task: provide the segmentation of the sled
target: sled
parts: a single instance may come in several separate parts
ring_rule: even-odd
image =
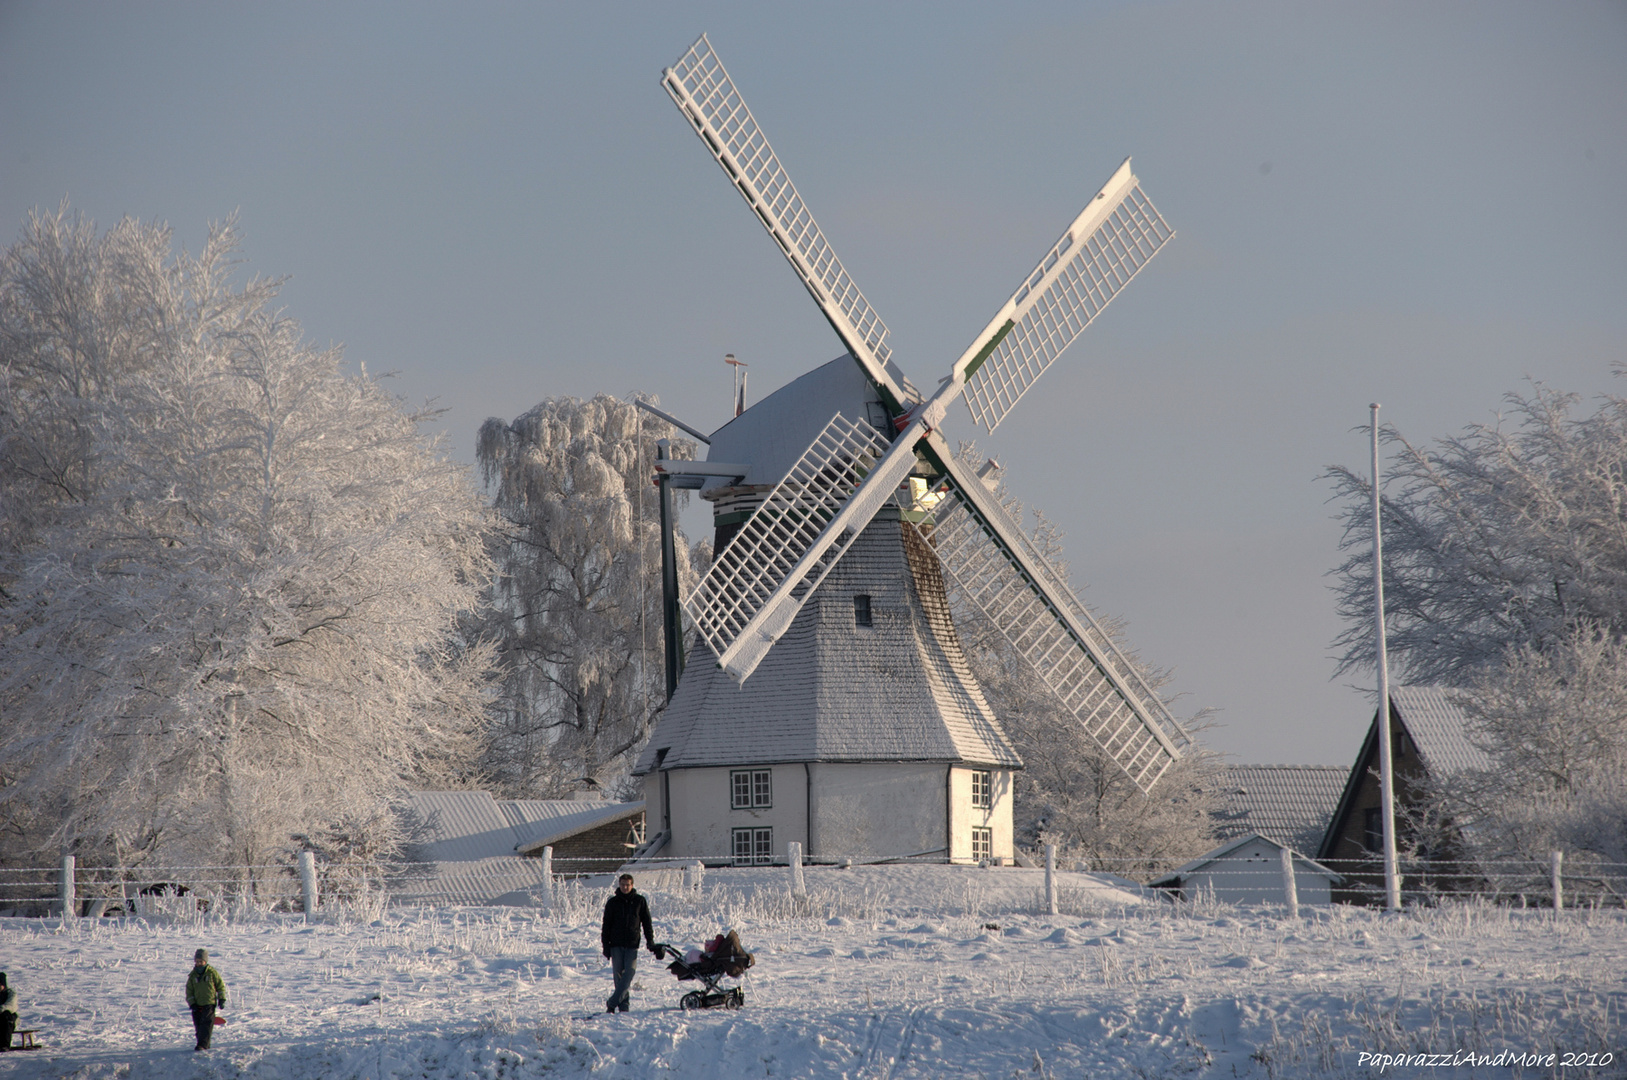
[[[17,1029],[14,1033],[19,1041],[18,1045],[6,1048],[15,1051],[24,1051],[41,1049],[34,1040],[34,1035],[41,1029]]]

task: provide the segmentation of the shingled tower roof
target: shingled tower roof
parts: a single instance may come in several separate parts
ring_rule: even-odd
[[[857,542],[825,580],[756,672],[739,687],[726,676],[704,644],[692,650],[680,685],[639,760],[635,774],[665,768],[797,762],[944,761],[1021,768],[1021,762],[972,677],[952,624],[937,561],[912,527],[889,513],[867,525]],[[856,625],[854,596],[870,597],[871,627]]]

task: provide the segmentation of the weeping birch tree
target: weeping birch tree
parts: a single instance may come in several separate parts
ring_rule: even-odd
[[[490,661],[481,647],[458,636],[458,620],[478,605],[488,574],[485,511],[471,477],[419,431],[421,419],[365,374],[343,374],[338,351],[305,346],[297,324],[270,307],[278,283],[258,279],[232,286],[237,238],[231,222],[212,228],[199,255],[174,255],[168,229],[126,220],[104,234],[65,211],[34,216],[0,263],[0,586],[0,817],[9,850],[55,848],[126,866],[140,863],[262,865],[328,837],[375,848],[392,826],[382,808],[408,786],[468,782]]]
[[[693,458],[695,444],[676,438],[674,428],[625,400],[602,394],[587,401],[566,397],[548,398],[513,421],[490,418],[480,430],[476,456],[502,526],[493,545],[498,574],[492,608],[502,685],[488,734],[483,766],[511,797],[544,798],[569,794],[584,778],[618,794],[664,700],[660,531],[657,489],[651,484],[658,438],[672,438],[672,457]],[[689,548],[680,531],[677,537],[681,587],[694,587]]]

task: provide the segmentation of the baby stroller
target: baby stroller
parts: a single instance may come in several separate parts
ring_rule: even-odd
[[[675,958],[668,968],[680,981],[700,980],[704,985],[704,990],[694,990],[684,994],[679,1003],[682,1010],[721,1007],[736,1010],[744,1005],[744,987],[721,988],[719,984],[725,978],[739,979],[754,962],[754,956],[744,949],[736,932],[732,930],[711,940],[701,949],[691,949],[684,953],[670,945],[657,944],[658,954],[669,953]]]

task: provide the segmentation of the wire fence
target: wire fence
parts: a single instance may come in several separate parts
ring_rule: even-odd
[[[608,857],[517,856],[454,862],[319,863],[307,855],[291,864],[121,868],[79,865],[69,856],[58,866],[0,867],[0,915],[180,917],[254,911],[302,912],[326,904],[358,910],[400,905],[548,904],[559,890],[574,886],[599,888],[610,875],[631,870],[645,892],[695,892],[711,870],[750,868],[764,885],[779,879],[794,894],[807,891],[805,871],[944,862],[942,850],[889,857],[851,856],[805,858],[795,843],[782,855],[650,858],[627,862]],[[1317,861],[1248,845],[1235,851],[1187,863],[1147,858],[1052,860],[1052,870],[1092,872],[1119,886],[1174,901],[1383,905],[1385,895],[1382,863],[1376,858]],[[1431,905],[1453,900],[1473,900],[1520,907],[1577,908],[1623,907],[1627,892],[1627,864],[1555,852],[1546,859],[1408,859],[1400,863],[1401,897],[1406,905]],[[1040,869],[1043,856],[983,861],[998,873],[1000,865]],[[1048,872],[1046,888],[1053,896],[1057,887]]]

